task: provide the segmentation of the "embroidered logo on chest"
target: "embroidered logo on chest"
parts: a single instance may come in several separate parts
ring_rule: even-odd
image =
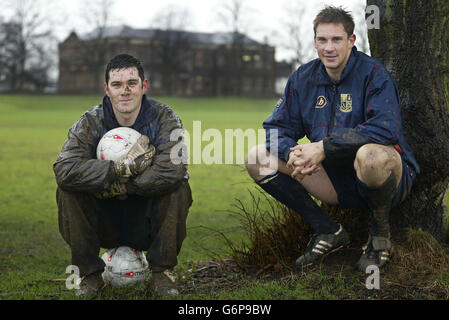
[[[350,94],[341,94],[341,102],[339,110],[342,112],[349,113],[347,112],[352,112],[352,95]]]

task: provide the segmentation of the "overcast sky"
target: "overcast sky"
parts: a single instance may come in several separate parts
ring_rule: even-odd
[[[288,53],[280,45],[284,37],[283,22],[287,19],[286,14],[291,7],[299,6],[304,7],[307,13],[303,18],[304,36],[310,46],[313,37],[312,22],[315,15],[325,4],[340,5],[356,15],[366,0],[241,0],[245,7],[245,28],[244,32],[254,39],[260,41],[267,39],[268,43],[277,47],[277,56],[278,60],[289,57]],[[138,28],[148,28],[156,18],[158,12],[171,5],[179,9],[189,10],[190,22],[186,27],[187,30],[206,32],[229,31],[229,29],[218,16],[218,12],[222,9],[227,0],[115,0],[111,11],[112,15],[111,24],[116,25],[124,24]],[[59,6],[58,10],[62,11],[61,17],[64,21],[57,30],[58,39],[63,40],[72,29],[80,33],[87,32],[89,27],[83,19],[83,0],[58,0]]]
[[[285,29],[286,20],[295,19],[291,14],[295,8],[304,8],[305,13],[297,19],[301,20],[301,33],[304,38],[304,47],[310,48],[310,58],[314,58],[312,21],[318,12],[326,4],[341,6],[352,12],[356,22],[356,34],[364,21],[364,5],[367,0],[240,0],[244,7],[244,26],[242,31],[247,35],[255,40],[262,42],[266,41],[276,47],[276,60],[291,59],[291,53],[284,48],[288,38]],[[111,14],[110,25],[126,25],[137,28],[147,28],[157,24],[158,13],[171,6],[179,10],[188,11],[189,22],[184,28],[190,31],[208,32],[231,31],[229,25],[224,24],[217,12],[223,12],[223,6],[233,0],[108,0],[114,3],[110,10]],[[0,0],[1,11],[0,16],[7,19],[13,15],[13,7],[22,1],[31,1],[41,9],[59,41],[63,41],[73,30],[80,34],[92,31],[93,25],[86,22],[86,13],[89,3],[94,3],[101,0]]]

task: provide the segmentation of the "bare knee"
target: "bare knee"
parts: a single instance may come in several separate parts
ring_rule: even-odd
[[[245,165],[247,170],[249,174],[255,181],[259,181],[264,177],[271,174],[275,173],[277,170],[277,159],[274,159],[267,150],[264,145],[257,145],[250,149],[247,156],[245,160]]]
[[[383,184],[393,171],[399,180],[402,168],[402,164],[400,156],[392,146],[386,146],[375,144],[366,144],[359,148],[354,164],[357,175],[360,180],[369,186],[374,187],[378,187]]]
[[[250,177],[257,181],[258,180],[260,180],[259,170],[260,166],[259,157],[260,159],[259,153],[264,152],[266,152],[265,146],[261,145],[257,145],[253,147],[252,147],[248,153],[248,154],[245,160],[245,165]]]

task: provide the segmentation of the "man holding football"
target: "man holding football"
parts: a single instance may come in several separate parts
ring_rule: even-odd
[[[54,165],[54,170],[58,186],[57,197],[60,233],[71,248],[73,265],[78,266],[82,280],[77,295],[93,297],[105,286],[101,274],[104,269],[104,262],[99,256],[100,248],[112,248],[120,246],[128,246],[134,249],[146,251],[152,273],[150,284],[156,295],[174,295],[178,293],[170,271],[177,263],[177,257],[186,234],[186,218],[192,202],[191,190],[188,181],[187,165],[179,162],[174,163],[170,157],[171,149],[180,141],[171,141],[170,136],[173,130],[182,129],[181,119],[167,106],[144,96],[149,84],[139,60],[129,55],[123,54],[113,58],[106,67],[104,89],[106,94],[101,104],[84,113],[68,132],[68,136]],[[116,127],[129,127],[141,133],[142,137],[124,159],[115,162],[96,159],[96,146],[106,132]]]
[[[341,8],[329,6],[322,10],[314,20],[314,42],[319,58],[299,67],[289,78],[283,98],[279,101],[272,114],[263,124],[267,134],[265,145],[256,146],[249,152],[246,166],[250,175],[262,189],[299,214],[309,223],[315,233],[302,256],[296,260],[297,267],[311,264],[328,253],[348,244],[349,236],[343,226],[333,221],[311,197],[312,195],[323,202],[345,208],[359,208],[371,214],[372,222],[369,237],[357,265],[363,273],[370,264],[381,268],[389,259],[391,250],[389,217],[390,209],[404,200],[410,192],[415,177],[419,172],[419,167],[402,132],[399,97],[395,82],[384,66],[378,61],[357,50],[355,46],[354,23],[351,15]],[[306,136],[310,143],[299,145],[298,140]]]

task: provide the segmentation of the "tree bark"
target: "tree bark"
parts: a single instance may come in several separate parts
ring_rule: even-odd
[[[405,227],[419,228],[430,233],[439,241],[448,241],[447,216],[445,204],[449,183],[449,34],[449,2],[442,0],[421,1],[417,0],[402,1],[390,0],[368,0],[368,5],[376,5],[380,10],[380,29],[369,29],[370,54],[384,63],[395,79],[399,89],[402,111],[402,122],[405,136],[413,151],[422,171],[417,177],[411,194],[406,201],[391,212],[391,225],[393,233],[398,232]]]

